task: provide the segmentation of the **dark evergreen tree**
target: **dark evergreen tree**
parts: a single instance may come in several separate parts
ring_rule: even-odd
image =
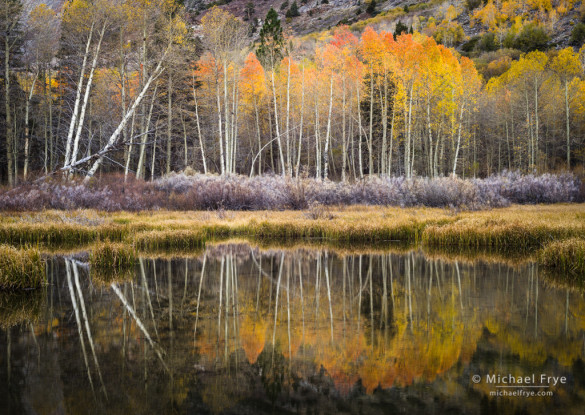
[[[585,24],[583,23],[579,23],[573,28],[571,36],[571,44],[575,46],[580,47],[585,41]]]
[[[282,59],[284,48],[284,38],[282,28],[276,11],[272,7],[268,12],[265,20],[260,32],[260,44],[256,51],[256,55],[263,65],[271,68],[272,69],[279,60]]]
[[[293,18],[299,16],[300,16],[300,14],[298,10],[298,6],[296,1],[294,1],[289,9],[286,14],[286,17],[289,18]]]
[[[536,50],[540,50],[542,51],[547,49],[550,38],[549,37],[543,28],[533,23],[530,23],[522,28],[521,32],[519,33],[514,42],[514,47],[527,53]]]
[[[409,30],[408,26],[404,24],[400,21],[397,22],[394,34],[394,39],[395,39],[402,34],[407,34]]]
[[[250,2],[247,3],[245,7],[245,13],[244,20],[251,20],[255,13],[255,8],[254,3],[250,1]]]
[[[366,10],[367,13],[372,15],[376,13],[376,5],[377,5],[375,0],[371,0]]]

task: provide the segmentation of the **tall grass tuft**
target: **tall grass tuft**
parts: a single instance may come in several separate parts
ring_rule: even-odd
[[[170,230],[168,231],[158,231],[144,232],[137,234],[134,238],[134,244],[138,249],[145,250],[187,249],[200,248],[204,247],[207,236],[205,230]]]
[[[541,250],[539,257],[540,263],[546,267],[555,269],[566,275],[566,279],[579,280],[585,283],[585,239],[572,238],[561,241],[555,241],[548,244]]]
[[[45,272],[45,266],[39,250],[34,248],[24,248],[18,249],[10,246],[0,245],[0,290],[4,290],[9,291],[36,288],[42,286],[46,279]]]
[[[92,276],[102,281],[106,281],[120,279],[124,276],[132,273],[136,262],[136,255],[132,246],[124,243],[115,243],[107,241],[95,245],[92,249],[89,260]]]
[[[90,243],[101,239],[122,240],[128,232],[127,227],[113,224],[109,225],[89,226],[70,224],[43,224],[39,223],[29,224],[23,224],[13,223],[0,226],[0,242],[16,245],[24,243],[66,246]]]

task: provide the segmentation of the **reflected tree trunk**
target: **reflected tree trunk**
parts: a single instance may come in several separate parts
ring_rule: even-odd
[[[204,256],[203,260],[201,273],[200,278],[197,298],[196,313],[196,318],[194,326],[194,342],[196,342],[196,338],[197,328],[199,317],[199,310],[201,294],[202,287],[205,274],[206,261],[207,257],[207,253],[205,253]]]

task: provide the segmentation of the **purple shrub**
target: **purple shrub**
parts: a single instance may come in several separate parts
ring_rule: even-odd
[[[571,202],[578,199],[581,183],[577,177],[569,173],[561,174],[525,175],[515,172],[504,172],[484,179],[435,178],[369,177],[354,183],[343,183],[313,179],[287,178],[271,175],[250,178],[243,176],[229,176],[172,174],[152,182],[145,182],[129,178],[125,183],[123,176],[110,175],[86,185],[79,181],[67,181],[50,180],[25,184],[13,189],[0,190],[0,210],[20,211],[27,210],[60,209],[65,210],[87,208],[109,211],[126,210],[130,211],[149,210],[164,208],[175,210],[261,210],[304,209],[316,204],[325,206],[360,204],[409,207],[413,206],[450,207],[473,210],[507,206],[511,203],[526,204]]]

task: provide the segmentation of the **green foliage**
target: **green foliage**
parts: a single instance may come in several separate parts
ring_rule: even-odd
[[[549,37],[543,28],[535,24],[529,24],[523,27],[523,28],[514,41],[514,47],[527,53],[536,50],[546,50],[549,41]]]
[[[504,37],[503,42],[502,40],[502,45],[504,48],[513,49],[515,48],[515,41],[516,37],[513,31],[508,31]]]
[[[366,12],[371,15],[374,15],[376,12],[376,8],[377,4],[375,0],[371,0],[367,7]]]
[[[573,29],[571,35],[571,44],[578,47],[584,44],[585,42],[585,23],[584,23],[579,22]]]
[[[461,46],[461,50],[466,53],[470,53],[474,51],[476,49],[477,45],[481,38],[479,36],[475,36]]]
[[[288,18],[292,18],[300,16],[300,14],[298,10],[298,6],[296,1],[294,1],[289,9],[286,14],[287,19]]]
[[[280,59],[282,58],[284,49],[284,39],[283,32],[277,12],[272,7],[268,12],[265,20],[260,32],[260,44],[256,51],[256,54],[259,60],[266,66],[273,68]]]
[[[289,4],[288,0],[284,0],[286,1],[282,3],[280,7],[280,10],[285,10],[289,5]]]
[[[488,32],[481,37],[477,43],[477,50],[487,52],[495,51],[499,49],[499,45],[498,44],[494,33]]]

